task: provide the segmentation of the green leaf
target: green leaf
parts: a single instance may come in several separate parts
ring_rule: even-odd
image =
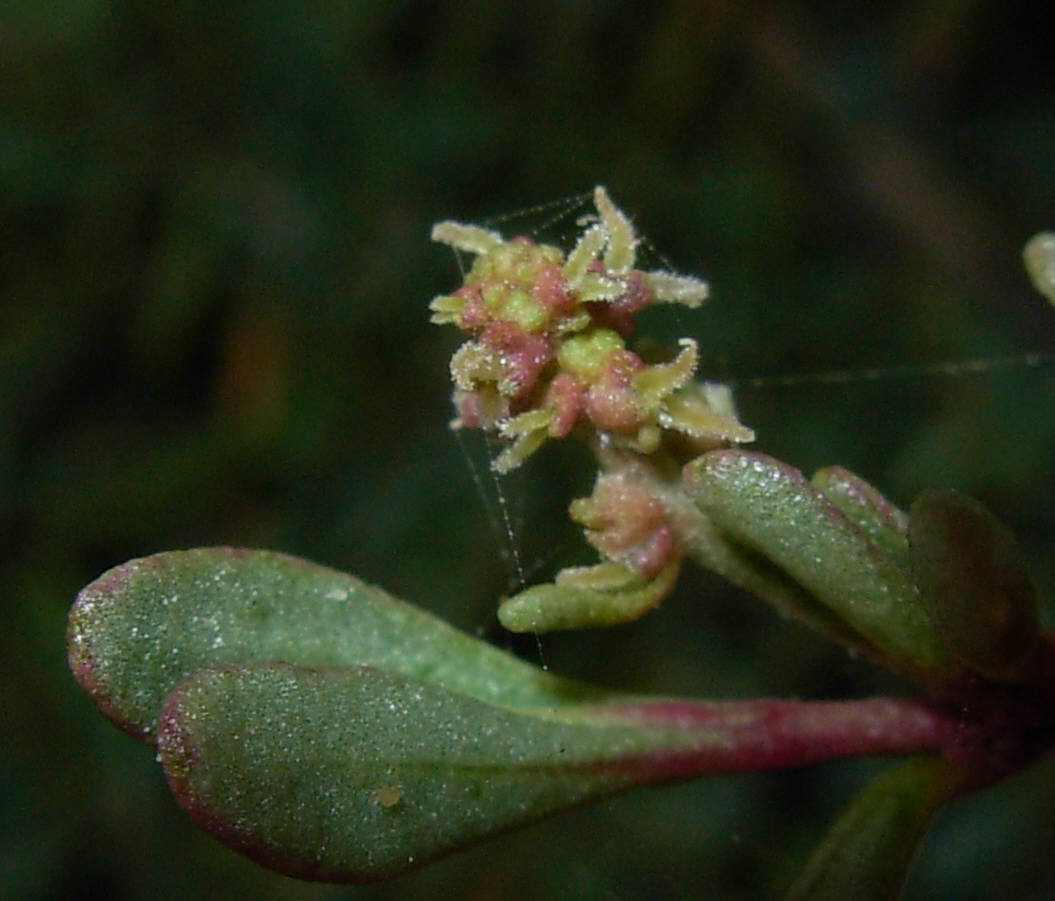
[[[629,567],[613,561],[594,566],[564,570],[555,582],[533,586],[503,601],[498,610],[498,617],[503,626],[511,631],[543,633],[558,630],[610,626],[633,621],[654,607],[671,591],[680,570],[680,560],[674,560],[652,579],[644,579]]]
[[[692,473],[690,464],[685,471],[688,477],[685,481],[668,482],[657,480],[650,486],[666,507],[685,555],[699,565],[716,573],[747,592],[772,603],[785,616],[794,617],[856,653],[869,654],[873,648],[859,635],[817,601],[810,593],[764,556],[719,528],[698,506],[693,499],[691,485]]]
[[[664,758],[702,745],[720,747],[727,742],[725,731],[716,727],[676,728],[606,717],[590,723],[581,713],[564,718],[499,708],[430,684],[371,669],[309,669],[279,664],[261,664],[202,671],[178,687],[165,705],[159,740],[160,759],[176,795],[195,821],[226,843],[263,864],[293,876],[331,881],[360,881],[379,878],[422,863],[491,834],[528,823],[559,809],[639,784],[681,774],[664,766]]]
[[[176,797],[197,823],[229,845],[265,865],[304,878],[352,882],[382,878],[499,832],[523,825],[568,806],[630,788],[715,773],[797,766],[848,754],[900,752],[947,741],[948,722],[922,705],[885,699],[833,704],[769,701],[694,703],[674,701],[520,710],[496,706],[431,683],[370,668],[305,668],[275,662],[205,669],[179,685],[166,702],[160,722],[159,757]]]
[[[912,562],[920,595],[953,653],[975,672],[991,680],[1010,682],[1030,679],[1039,633],[1035,594],[1026,556],[1010,531],[980,503],[955,491],[938,490],[923,493],[910,508],[909,536]]]
[[[899,897],[916,851],[937,811],[955,795],[963,777],[959,768],[939,758],[915,758],[884,773],[843,812],[813,856],[787,896],[787,901],[888,901]]]
[[[705,454],[686,467],[686,488],[699,508],[722,532],[761,555],[808,591],[819,603],[874,647],[887,665],[917,675],[946,677],[952,670],[952,662],[939,633],[927,615],[910,576],[796,469],[763,454],[723,449]]]
[[[109,718],[130,733],[151,742],[162,704],[175,684],[198,670],[225,664],[274,659],[314,666],[368,664],[444,685],[455,691],[512,707],[562,704],[603,697],[602,691],[558,678],[455,629],[432,616],[346,574],[280,553],[220,548],[165,553],[128,562],[105,573],[80,593],[68,619],[69,663],[80,684]]]
[[[816,488],[877,546],[888,560],[898,565],[904,573],[911,573],[907,536],[908,516],[892,504],[871,485],[853,473],[842,467],[835,466],[819,469],[809,481]]]
[[[1032,237],[1027,243],[1023,251],[1023,261],[1028,274],[1036,290],[1047,298],[1049,302],[1055,304],[1055,232],[1042,232]]]

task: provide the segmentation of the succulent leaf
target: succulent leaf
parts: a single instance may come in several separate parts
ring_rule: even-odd
[[[455,629],[431,615],[349,575],[284,554],[228,548],[209,548],[159,554],[118,565],[81,591],[69,617],[69,663],[82,687],[117,725],[136,736],[152,742],[161,705],[176,683],[202,668],[264,660],[278,660],[312,666],[353,666],[367,664],[441,684],[462,693],[511,707],[561,704],[602,695],[600,691],[558,678]]]
[[[810,482],[882,551],[885,556],[907,573],[911,571],[908,549],[908,516],[879,493],[873,486],[843,467],[835,466],[821,469],[815,472]]]
[[[954,670],[947,649],[920,600],[910,577],[797,470],[763,454],[734,450],[718,450],[703,455],[687,467],[686,487],[700,509],[718,528],[771,561],[816,598],[824,606],[875,647],[891,666],[913,673],[946,677]]]
[[[799,765],[844,753],[893,751],[941,740],[948,727],[922,706],[893,701],[825,704],[770,701],[707,703],[660,702],[594,707],[510,710],[453,692],[439,685],[365,667],[319,669],[262,663],[203,670],[178,686],[164,705],[159,743],[160,759],[175,795],[197,823],[230,846],[269,867],[303,878],[332,881],[364,881],[388,876],[507,829],[521,826],[566,807],[634,787],[714,773]]]
[[[604,562],[595,566],[562,570],[554,583],[535,585],[505,600],[499,607],[498,616],[503,626],[511,631],[544,633],[549,631],[610,626],[629,622],[639,618],[658,604],[671,591],[680,571],[680,556],[669,561],[653,578],[644,577],[627,565],[616,562]]]
[[[1012,533],[978,502],[957,492],[936,490],[923,493],[910,508],[909,539],[913,568],[921,596],[952,652],[976,673],[993,680],[1012,682],[1029,680],[1039,631],[1035,594],[1026,557]]]
[[[1028,241],[1023,251],[1023,261],[1028,274],[1036,290],[1047,298],[1049,302],[1055,304],[1055,233],[1049,231],[1037,234]]]
[[[175,795],[199,825],[260,863],[292,876],[329,881],[364,881],[389,876],[500,831],[531,822],[556,810],[658,778],[649,757],[668,748],[674,735],[688,740],[692,731],[564,722],[510,711],[429,684],[372,669],[309,669],[279,664],[258,664],[202,671],[178,687],[165,706],[159,742],[160,758]],[[715,742],[720,730],[701,730]]]
[[[955,766],[939,758],[916,758],[884,773],[843,812],[817,850],[787,896],[787,901],[892,901],[899,897],[917,848],[923,839],[935,814],[957,792],[962,776]]]

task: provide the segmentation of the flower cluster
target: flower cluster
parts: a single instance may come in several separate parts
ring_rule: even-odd
[[[563,569],[552,584],[529,588],[500,605],[499,619],[513,631],[539,631],[628,621],[642,615],[673,589],[685,552],[666,495],[665,482],[678,478],[679,465],[711,448],[753,440],[755,434],[737,420],[730,393],[724,385],[694,381],[698,355],[696,342],[685,337],[672,361],[650,365],[627,346],[638,313],[654,304],[668,301],[696,308],[708,294],[704,281],[668,272],[635,269],[638,240],[631,223],[599,186],[593,196],[596,209],[570,252],[520,236],[507,241],[494,230],[449,221],[435,225],[432,238],[476,257],[459,290],[431,301],[432,322],[455,325],[471,336],[453,355],[451,367],[457,416],[451,425],[496,431],[509,442],[492,464],[500,473],[513,470],[548,439],[563,439],[574,431],[592,441],[602,467],[591,497],[575,500],[568,511],[603,558],[598,565]]]
[[[612,202],[601,186],[593,192],[597,213],[567,256],[558,248],[521,237],[505,240],[498,232],[450,221],[433,228],[432,239],[477,256],[460,289],[432,300],[433,322],[454,324],[471,335],[450,361],[457,417],[452,425],[495,430],[511,442],[493,464],[500,473],[514,469],[549,438],[566,438],[578,424],[587,426],[616,445],[644,455],[660,449],[665,432],[674,432],[704,446],[753,440],[753,433],[737,421],[728,392],[721,386],[693,382],[698,356],[695,341],[682,338],[680,353],[670,362],[651,366],[626,346],[638,313],[657,302],[674,302],[695,308],[707,297],[705,282],[665,271],[642,271],[634,268],[638,240],[629,220]]]

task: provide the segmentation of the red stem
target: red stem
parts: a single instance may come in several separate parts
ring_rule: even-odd
[[[713,726],[720,739],[704,741],[695,750],[673,753],[659,753],[637,761],[664,778],[684,778],[711,773],[725,773],[792,768],[843,757],[889,755],[948,750],[955,745],[960,725],[952,711],[935,703],[918,699],[881,698],[844,702],[805,702],[770,700],[705,703],[675,702],[619,706],[613,712],[659,726],[696,728]]]

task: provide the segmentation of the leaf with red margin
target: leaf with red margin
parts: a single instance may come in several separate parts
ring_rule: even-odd
[[[633,787],[709,774],[797,766],[847,754],[896,753],[940,746],[950,738],[956,722],[925,703],[889,699],[831,704],[766,701],[710,703],[665,702],[520,710],[498,707],[430,683],[366,667],[318,669],[263,663],[204,670],[180,684],[166,702],[160,724],[159,756],[174,793],[193,819],[223,842],[267,867],[301,878],[328,881],[366,881],[383,878],[568,807]]]
[[[151,743],[164,699],[178,682],[203,668],[263,660],[279,660],[311,666],[352,666],[367,664],[445,685],[462,693],[508,706],[553,705],[606,698],[609,693],[555,676],[462,632],[425,612],[347,574],[281,553],[220,547],[163,553],[129,562],[108,571],[81,591],[70,613],[68,628],[69,663],[80,685],[106,715],[124,730]]]

